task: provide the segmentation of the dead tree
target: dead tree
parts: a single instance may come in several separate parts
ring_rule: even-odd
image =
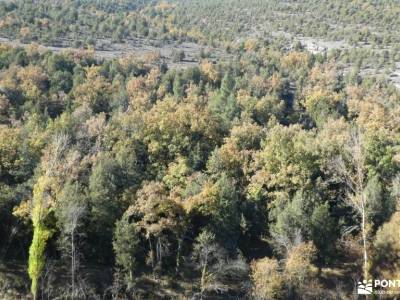
[[[65,238],[69,247],[68,252],[70,256],[71,262],[70,270],[71,272],[71,294],[73,299],[77,293],[76,284],[76,274],[78,267],[78,259],[77,242],[78,230],[82,216],[86,213],[86,209],[84,206],[77,203],[68,203],[63,209],[64,218],[63,223],[63,233],[65,234]]]
[[[366,153],[363,138],[363,134],[360,128],[357,128],[351,132],[347,143],[345,147],[345,154],[335,159],[333,166],[337,173],[341,178],[346,187],[346,197],[347,203],[351,206],[361,219],[359,226],[361,231],[363,251],[363,275],[366,280],[368,276],[368,241],[367,206],[367,202],[365,190],[367,184],[366,175],[367,171],[366,166]]]

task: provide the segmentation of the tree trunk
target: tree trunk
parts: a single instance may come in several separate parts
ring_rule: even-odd
[[[151,240],[151,236],[149,236],[149,240],[150,254],[150,259],[152,267],[152,271],[154,279],[156,278],[154,271],[154,252],[152,246]]]
[[[366,224],[365,217],[366,219],[365,212],[365,207],[364,198],[362,195],[362,230],[363,248],[364,268],[364,279],[367,280],[368,276],[368,262],[367,245],[367,241]]]
[[[71,249],[72,253],[71,270],[71,277],[72,293],[72,297],[70,298],[74,299],[75,293],[75,256],[75,246],[74,235],[74,231],[72,231],[71,236]]]
[[[176,275],[179,271],[180,267],[180,260],[181,250],[182,242],[180,238],[178,236],[178,246],[176,260]]]
[[[205,282],[207,270],[208,260],[208,253],[206,253],[205,256],[204,262],[202,270],[201,279],[201,295],[200,293],[201,300],[203,299],[203,294],[205,287]]]

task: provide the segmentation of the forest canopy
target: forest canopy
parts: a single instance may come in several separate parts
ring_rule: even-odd
[[[264,7],[264,11],[278,3],[278,8],[297,15],[286,26],[288,31],[311,36],[330,37],[332,31],[327,27],[314,28],[316,20],[307,17],[309,10],[322,11],[325,2],[305,1],[205,1],[176,1],[157,3],[142,1],[4,1],[0,6],[0,33],[10,39],[23,39],[24,47],[0,44],[0,237],[0,297],[12,299],[31,297],[41,299],[351,299],[355,292],[354,282],[374,278],[397,278],[400,274],[399,214],[400,196],[400,90],[383,76],[369,76],[361,71],[363,65],[377,60],[373,51],[360,58],[353,48],[337,52],[313,52],[280,37],[249,38],[249,20],[270,19],[270,14],[255,13],[250,2]],[[395,2],[355,1],[329,1],[329,8],[321,17],[333,22],[335,12],[344,29],[336,31],[335,38],[357,43],[373,43],[374,33],[356,39],[348,33],[354,24],[366,24],[384,30],[376,42],[377,47],[392,47],[382,65],[396,62],[397,36],[391,35],[400,18],[392,17],[400,8]],[[146,38],[150,35],[156,41],[181,40],[224,50],[217,61],[204,54],[193,64],[175,67],[159,55],[140,57],[132,53],[112,59],[101,58],[83,40]],[[43,46],[69,38],[78,49],[53,52]],[[243,13],[234,27],[224,26],[234,21],[232,13],[242,9]],[[220,12],[223,26],[214,26],[211,19]],[[178,51],[173,54],[177,61],[185,61],[185,54]],[[381,5],[384,10],[372,10]]]

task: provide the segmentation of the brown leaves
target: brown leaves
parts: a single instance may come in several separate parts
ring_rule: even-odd
[[[374,244],[374,271],[378,272],[383,278],[397,278],[400,274],[400,212],[396,212],[387,223],[383,224],[383,226],[378,230]]]
[[[268,258],[264,258],[251,262],[251,276],[253,284],[252,294],[258,299],[283,299],[285,295],[284,286],[285,280],[280,271],[280,267],[277,260]]]
[[[157,236],[161,235],[164,230],[169,230],[173,232],[181,230],[179,229],[183,224],[184,212],[180,204],[169,197],[167,189],[162,183],[156,182],[151,182],[144,185],[142,189],[137,192],[135,204],[127,210],[128,215],[135,215],[140,218],[138,225],[142,227],[148,234]]]
[[[148,75],[144,77],[142,76],[136,77],[129,80],[126,85],[127,94],[128,94],[130,104],[133,109],[147,110],[151,108],[154,99],[157,92],[157,88],[159,84],[160,80],[160,71],[157,69],[152,69]]]
[[[314,299],[318,292],[314,290],[307,291],[311,283],[317,290],[319,286],[318,282],[316,281],[317,269],[312,263],[316,255],[316,247],[310,242],[306,243],[302,243],[292,248],[288,255],[287,259],[279,262],[275,259],[263,258],[252,262],[251,267],[252,272],[251,274],[253,286],[253,295],[260,299],[285,299],[294,287],[298,295],[315,295],[310,299]]]
[[[311,242],[306,243],[302,243],[292,248],[288,255],[286,260],[285,271],[287,278],[292,284],[299,284],[299,285],[307,283],[311,278],[315,276],[317,272],[317,268],[312,265],[312,261],[316,258],[317,251],[316,247]]]
[[[41,94],[45,89],[48,83],[48,77],[41,68],[37,66],[30,65],[24,68],[23,68],[18,71],[17,76],[20,82],[20,86],[25,96],[30,99],[39,101]]]

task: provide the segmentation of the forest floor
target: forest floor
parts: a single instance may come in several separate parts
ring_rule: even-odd
[[[133,39],[128,39],[123,42],[114,43],[110,40],[106,39],[101,39],[96,41],[95,52],[96,57],[103,59],[109,59],[133,55],[144,60],[149,55],[156,54],[172,69],[183,69],[197,65],[202,60],[201,55],[202,52],[207,54],[207,58],[212,61],[217,61],[224,58],[228,58],[230,55],[220,48],[215,48],[205,47],[192,42],[186,42],[180,43],[172,41],[162,41],[154,39],[135,38]],[[343,41],[330,41],[322,39],[310,37],[294,36],[288,33],[279,31],[270,33],[272,37],[276,37],[283,36],[289,40],[292,39],[301,43],[303,47],[312,53],[316,54],[335,49],[345,50],[351,48],[352,46]],[[383,68],[378,69],[374,68],[366,68],[361,71],[361,75],[374,76],[383,76],[388,79],[391,83],[400,89],[400,62],[397,62],[394,70],[387,70]],[[71,47],[72,41],[65,39],[61,39],[54,45],[39,45],[45,49],[55,52],[73,51],[78,49]],[[25,43],[18,40],[12,40],[6,37],[0,37],[0,43],[8,44],[17,47],[28,47],[30,43]],[[185,55],[184,59],[180,61],[174,61],[173,56],[176,51],[184,51]],[[343,68],[344,73],[350,71],[352,66],[350,65]],[[370,45],[365,45],[362,47],[370,47]],[[256,37],[257,33],[252,36]]]
[[[148,55],[156,53],[166,62],[169,68],[178,69],[191,67],[198,64],[201,59],[201,54],[202,52],[207,54],[207,58],[213,61],[217,61],[223,57],[227,57],[227,54],[222,50],[217,48],[203,47],[195,43],[189,42],[185,42],[181,43],[168,41],[161,41],[153,39],[134,38],[125,40],[124,42],[114,43],[106,39],[96,40],[95,53],[96,57],[104,59],[109,59],[132,55],[136,56],[140,58],[144,58]],[[60,39],[56,44],[51,46],[38,44],[42,47],[53,52],[62,52],[70,50],[78,50],[70,46],[72,42],[65,39]],[[0,43],[8,44],[17,47],[28,47],[30,43],[25,43],[18,40],[14,40],[4,37],[0,37]],[[174,61],[173,56],[175,51],[184,51],[185,57],[182,61]]]
[[[276,38],[279,37],[283,37],[289,40],[293,40],[296,42],[300,42],[301,45],[310,52],[314,54],[322,53],[327,52],[331,50],[345,50],[350,49],[356,47],[350,45],[344,41],[339,41],[327,40],[313,37],[295,36],[289,33],[281,31],[271,32],[271,36]],[[365,76],[381,76],[385,77],[393,84],[400,89],[400,62],[396,62],[396,67],[392,70],[388,70],[382,67],[378,68],[372,67],[365,68],[361,70],[360,75]],[[344,66],[343,70],[345,74],[353,68],[351,64]],[[372,46],[368,44],[362,44],[357,47],[364,48],[372,48]],[[374,51],[383,51],[384,49],[373,48]]]

